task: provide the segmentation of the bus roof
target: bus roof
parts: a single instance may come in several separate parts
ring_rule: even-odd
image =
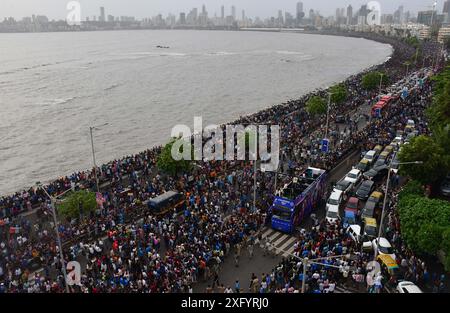
[[[317,168],[309,167],[300,177],[296,177],[284,186],[281,190],[281,198],[287,199],[291,201],[295,200],[298,196],[304,194],[326,173],[326,170],[319,169]]]
[[[168,191],[163,194],[149,200],[149,203],[159,203],[164,201],[172,197],[180,194],[179,192],[173,191]]]

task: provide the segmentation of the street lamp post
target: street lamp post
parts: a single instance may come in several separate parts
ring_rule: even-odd
[[[381,96],[382,89],[382,85],[383,75],[385,74],[381,73],[380,74],[380,82],[379,89],[379,93]]]
[[[388,173],[385,191],[385,196],[384,194],[382,213],[380,223],[379,231],[377,239],[377,244],[375,248],[374,259],[375,261],[378,255],[378,247],[382,233],[383,228],[383,224],[385,217],[386,207],[388,194],[390,183],[391,173],[392,169],[393,161],[396,157],[397,153],[395,153],[391,161],[388,169]],[[397,163],[398,166],[402,165],[415,164],[423,164],[423,162],[421,161],[413,161],[415,162],[411,162]]]
[[[73,191],[75,187],[75,183],[74,185],[73,183],[71,189],[68,190],[61,194],[56,197],[51,196],[43,186],[39,183],[36,185],[43,190],[46,195],[50,200],[50,205],[52,213],[53,221],[55,229],[57,241],[59,252],[60,261],[64,278],[65,289],[66,293],[70,293],[69,287],[67,283],[67,274],[65,262],[63,253],[63,249],[61,240],[58,228],[58,223],[56,213],[56,205],[57,197],[60,197],[70,191]]]
[[[303,266],[303,272],[302,287],[301,292],[305,294],[306,288],[306,282],[307,268],[309,264],[315,264],[321,266],[325,266],[334,268],[339,269],[341,269],[341,267],[329,264],[324,264],[317,261],[336,259],[337,258],[345,258],[350,259],[352,256],[352,254],[341,255],[325,257],[313,259],[311,260],[307,257],[302,258],[298,256],[284,250],[274,247],[274,249],[278,250],[297,259],[301,261]]]
[[[99,130],[99,127],[102,127],[108,125],[108,123],[105,123],[105,124],[98,126],[93,126],[89,127],[90,131],[90,136],[92,153],[94,170],[94,173],[96,181],[96,188],[97,194],[99,191],[99,181],[98,177],[96,161],[94,145],[93,134],[93,130]]]
[[[310,260],[306,257],[304,258],[303,259],[303,273],[302,286],[301,293],[304,294],[306,290],[306,280],[307,272],[308,260]]]
[[[331,99],[332,93],[329,93],[328,98],[327,110],[326,127],[325,138],[329,137],[328,136],[329,120],[330,107],[331,103]]]

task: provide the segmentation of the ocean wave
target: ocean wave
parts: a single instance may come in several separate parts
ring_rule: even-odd
[[[29,70],[37,69],[38,68],[47,67],[53,65],[59,64],[62,62],[57,62],[53,63],[47,63],[35,65],[32,66],[19,68],[7,71],[1,72],[0,71],[0,75],[4,75],[17,73]]]
[[[288,55],[306,55],[303,53],[294,51],[280,50],[281,51],[276,51],[277,54]]]
[[[76,97],[70,97],[68,98],[64,98],[50,99],[46,99],[38,103],[38,105],[45,106],[50,106],[61,105],[66,104],[78,98]]]
[[[215,52],[207,53],[207,55],[221,56],[225,56],[236,55],[237,53],[230,52],[224,51],[217,51],[219,52]]]
[[[116,84],[112,84],[111,86],[104,88],[104,91],[109,91],[121,86],[121,84],[117,83]]]
[[[189,55],[185,53],[169,52],[131,52],[133,53],[116,54],[116,56],[123,57],[126,59],[128,58],[132,59],[136,59],[146,57],[165,56],[169,56],[182,57],[187,56]]]

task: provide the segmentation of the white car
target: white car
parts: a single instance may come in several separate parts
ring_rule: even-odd
[[[356,225],[350,225],[347,230],[347,232],[354,242],[358,244],[361,240],[361,226],[354,224]]]
[[[410,119],[410,120],[407,121],[407,126],[414,127],[415,127],[415,121]]]
[[[376,251],[378,246],[378,254],[383,255],[389,255],[394,260],[396,260],[396,256],[393,248],[389,241],[385,238],[384,237],[380,237],[380,243],[378,244],[378,238],[374,239],[372,242],[372,247],[374,251]]]
[[[356,186],[359,181],[360,181],[362,177],[362,173],[360,170],[356,169],[353,169],[346,175],[345,180],[351,182],[352,184]]]
[[[399,146],[403,144],[403,138],[401,137],[395,137],[393,141],[392,140],[392,144],[397,144],[395,145]]]
[[[403,281],[398,283],[397,289],[396,287],[398,293],[423,293],[423,291],[417,286],[413,283],[408,281]]]
[[[369,151],[365,154],[364,159],[368,160],[370,162],[368,163],[373,163],[375,159],[376,155],[376,151],[372,150]]]
[[[343,200],[343,192],[341,191],[335,190],[330,196],[327,202],[326,207],[326,219],[328,223],[333,224],[337,223],[339,221],[340,217],[339,213],[339,209]]]

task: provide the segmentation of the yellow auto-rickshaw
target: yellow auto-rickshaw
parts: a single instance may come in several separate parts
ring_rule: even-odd
[[[376,203],[377,204],[379,204],[383,199],[383,193],[381,192],[375,191],[370,195],[369,199],[372,199],[369,201],[372,201]]]
[[[377,145],[373,148],[374,152],[375,150],[377,155],[381,153],[383,149],[384,148],[380,145]]]
[[[395,260],[389,255],[385,255],[381,254],[377,256],[377,261],[379,261],[383,272],[383,270],[392,276],[394,276],[398,275],[399,267]]]

